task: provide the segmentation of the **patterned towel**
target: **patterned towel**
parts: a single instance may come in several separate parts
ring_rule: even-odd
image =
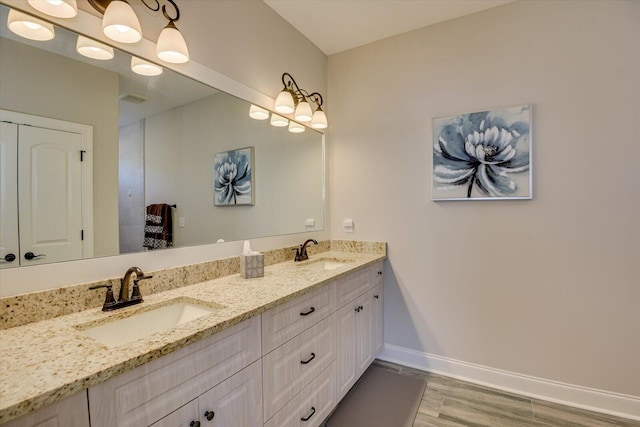
[[[172,219],[172,213],[171,206],[167,204],[152,204],[146,207],[146,220],[144,232],[145,233],[143,246],[150,249],[157,249],[171,247],[173,246]]]

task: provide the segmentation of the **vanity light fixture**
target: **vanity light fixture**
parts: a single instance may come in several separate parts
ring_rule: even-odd
[[[252,104],[250,108],[249,116],[254,119],[259,120],[265,120],[269,118],[269,111],[267,110]]]
[[[305,131],[305,126],[293,121],[290,121],[289,124],[288,130],[292,133],[301,133]]]
[[[88,38],[81,35],[79,35],[77,41],[76,48],[77,52],[86,57],[98,60],[111,60],[114,56],[114,51],[112,47]]]
[[[155,64],[149,62],[137,57],[132,56],[131,61],[131,67],[132,71],[139,75],[148,76],[156,76],[162,74],[163,68]]]
[[[143,36],[139,20],[133,9],[126,0],[87,0],[92,7],[103,15],[102,24],[103,32],[109,39],[126,44],[139,42]],[[150,0],[140,0],[148,9],[154,12],[160,11],[169,22],[160,34],[156,46],[156,54],[159,59],[171,63],[185,63],[189,61],[189,51],[185,40],[175,24],[180,19],[180,11],[176,3],[172,0],[153,0],[155,4],[150,4]],[[76,0],[28,0],[33,7],[44,13],[57,16],[39,7],[39,3],[56,3],[75,4]]]
[[[142,32],[140,23],[135,13],[129,4],[123,0],[115,0],[110,2],[103,11],[102,29],[104,34],[109,38],[117,42],[128,44],[139,42],[142,38]],[[97,9],[94,0],[88,2]]]
[[[311,127],[317,129],[324,129],[328,126],[326,115],[322,109],[323,99],[321,94],[317,92],[310,93],[304,89],[300,88],[292,76],[288,73],[283,73],[282,78],[283,88],[276,98],[274,109],[281,114],[289,114],[294,113],[295,119],[303,123],[310,122]],[[316,105],[316,110],[314,113],[311,108],[310,101]]]
[[[28,0],[29,5],[30,5],[37,10],[43,13],[54,17],[63,18],[72,18],[76,16],[78,9],[76,0]]]
[[[290,121],[286,118],[281,116],[274,113],[272,113],[271,116],[270,124],[273,126],[278,127],[284,127],[288,126],[289,122]]]
[[[12,9],[10,9],[8,14],[7,23],[8,28],[14,33],[25,38],[38,41],[46,41],[54,38],[55,34],[53,25],[49,23],[19,11]]]

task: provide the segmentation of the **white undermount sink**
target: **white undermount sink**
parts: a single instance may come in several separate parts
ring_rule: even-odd
[[[190,301],[176,300],[145,311],[136,313],[128,317],[89,327],[82,325],[77,327],[81,333],[109,347],[115,347],[145,338],[155,333],[168,331],[182,324],[210,314],[224,306],[214,304],[210,306]]]
[[[301,268],[302,267],[309,270],[334,270],[345,267],[349,263],[354,261],[350,259],[326,258],[319,258],[321,259],[310,260],[306,262],[299,264]]]

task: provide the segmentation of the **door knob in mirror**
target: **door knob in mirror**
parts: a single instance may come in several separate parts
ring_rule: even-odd
[[[36,259],[42,257],[46,257],[46,255],[44,254],[40,254],[36,255],[32,252],[27,252],[24,254],[24,258],[27,260],[31,260]]]

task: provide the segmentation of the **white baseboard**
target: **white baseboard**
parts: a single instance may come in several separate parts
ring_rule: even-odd
[[[530,376],[488,367],[409,349],[389,344],[385,344],[383,352],[377,357],[382,360],[407,366],[514,393],[538,399],[636,420],[640,420],[640,397],[599,390]]]

